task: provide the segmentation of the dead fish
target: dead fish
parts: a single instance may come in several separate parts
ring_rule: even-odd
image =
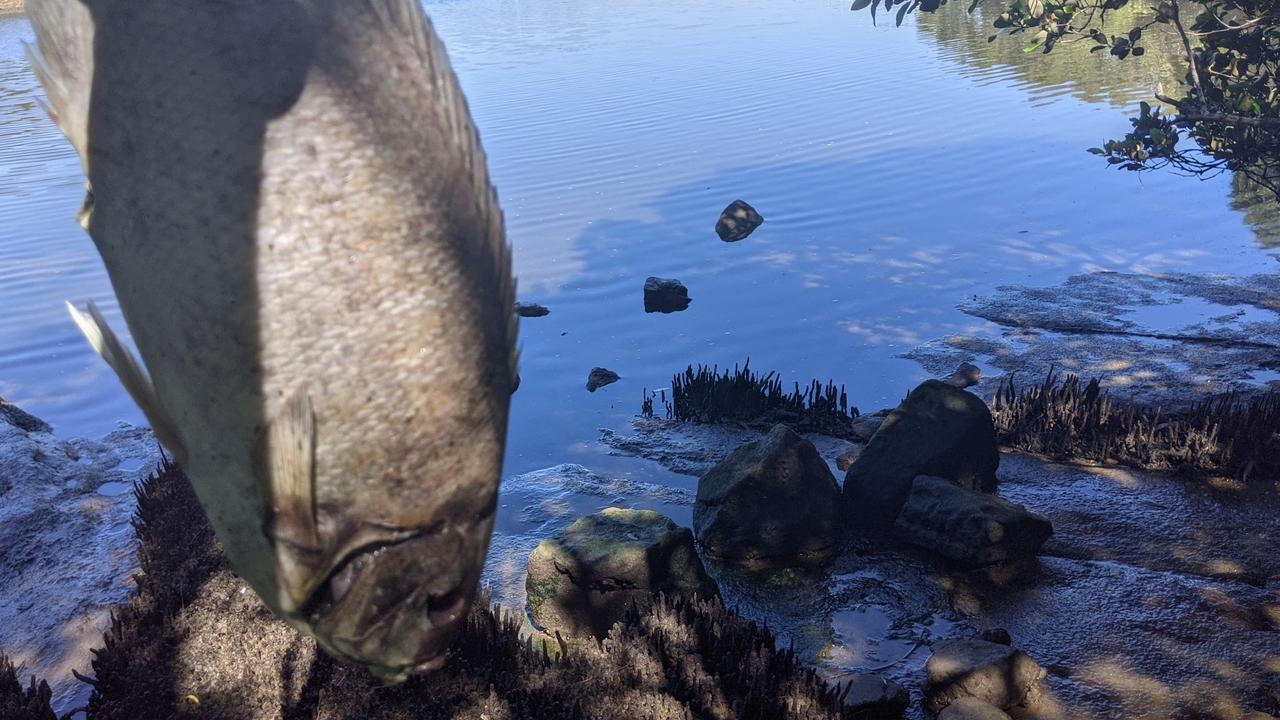
[[[78,152],[91,187],[80,216],[100,253],[142,361],[137,361],[93,306],[72,314],[188,474],[232,564],[274,612],[317,639],[328,652],[393,682],[439,666],[476,590],[493,524],[516,361],[514,287],[501,213],[478,137],[442,44],[415,0],[28,0],[38,48],[31,53],[53,117]]]

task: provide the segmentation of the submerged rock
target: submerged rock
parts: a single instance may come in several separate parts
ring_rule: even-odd
[[[967,362],[963,362],[956,370],[946,381],[950,385],[962,389],[968,388],[979,384],[981,380],[981,374],[979,368]]]
[[[868,720],[888,720],[900,718],[910,704],[910,694],[900,685],[876,673],[860,673],[854,675],[849,682],[844,701],[845,706],[856,718]]]
[[[973,698],[1001,709],[1007,709],[1016,705],[1032,705],[1040,696],[1040,681],[1046,677],[1046,671],[1026,654],[1012,647],[976,639],[954,639],[937,642],[932,647],[932,655],[926,663],[926,708],[934,714],[961,698]]]
[[[921,475],[914,480],[910,493],[894,524],[895,534],[904,541],[968,565],[981,566],[1031,559],[1053,533],[1050,521],[1000,497],[963,488],[945,479]]]
[[[621,378],[618,374],[605,368],[599,367],[595,367],[590,371],[586,385],[586,389],[590,392],[594,392],[601,387],[617,382]]]
[[[755,568],[826,564],[838,552],[839,490],[830,469],[812,443],[783,425],[776,425],[765,437],[742,445],[700,478],[694,512],[694,529],[708,559]]]
[[[547,316],[550,312],[549,308],[536,303],[515,302],[515,311],[521,317],[530,318]]]
[[[752,233],[763,221],[762,216],[750,205],[740,199],[734,201],[727,206],[719,217],[714,230],[723,242],[732,242],[744,239]]]
[[[687,288],[678,280],[654,277],[648,277],[644,285],[644,307],[646,313],[658,312],[663,313],[671,313],[685,310],[691,303]]]
[[[695,595],[702,597],[718,596],[718,588],[707,574],[694,548],[692,533],[657,512],[611,508],[578,520],[555,537],[541,542],[529,557],[526,589],[531,615],[549,633],[562,632],[567,635],[604,637],[633,604],[645,609],[657,593]]]
[[[942,710],[938,716],[938,720],[1010,720],[1010,716],[995,706],[972,697],[964,697],[955,701]]]
[[[921,474],[943,477],[965,487],[983,492],[995,492],[999,458],[992,416],[985,403],[972,394],[935,379],[920,384],[885,420],[847,473],[843,490],[843,502],[846,514],[856,525],[884,529],[891,526],[910,492],[913,480]]]

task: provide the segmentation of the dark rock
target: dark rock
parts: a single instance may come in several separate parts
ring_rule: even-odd
[[[645,608],[657,593],[718,596],[718,589],[695,552],[692,533],[655,511],[609,508],[578,520],[555,537],[540,543],[529,556],[526,590],[532,618],[550,633],[559,631],[568,635],[605,637],[633,603]]]
[[[970,697],[1005,710],[1016,705],[1031,705],[1039,698],[1041,681],[1047,673],[1029,656],[1014,648],[977,639],[954,639],[933,643],[931,656],[926,663],[925,708],[935,714],[961,698]]]
[[[0,423],[6,423],[26,432],[37,432],[52,433],[52,428],[49,424],[37,417],[28,413],[17,406],[0,398]]]
[[[687,289],[679,280],[654,277],[648,277],[644,285],[644,305],[646,313],[658,312],[663,313],[671,313],[685,310],[691,302]]]
[[[862,416],[855,419],[852,424],[852,431],[855,437],[864,442],[869,441],[885,420],[885,416],[881,415],[871,415],[869,416]]]
[[[862,453],[862,446],[852,446],[841,453],[836,460],[837,468],[841,471],[847,471]]]
[[[900,685],[878,674],[872,673],[861,673],[852,676],[844,701],[845,707],[855,718],[873,720],[900,718],[910,704],[910,694]]]
[[[752,568],[824,565],[836,555],[839,493],[833,474],[812,443],[783,425],[776,425],[765,437],[742,445],[700,478],[694,512],[694,529],[707,558]]]
[[[894,532],[902,540],[960,562],[977,566],[1031,559],[1053,532],[1050,521],[996,495],[983,493],[961,487],[945,479],[921,475],[915,479],[910,492],[894,524]]]
[[[957,700],[944,708],[938,716],[938,720],[1010,720],[1010,716],[995,706],[972,697],[965,697]]]
[[[586,385],[586,389],[590,392],[594,392],[601,387],[611,384],[619,380],[620,376],[616,373],[610,370],[599,367],[595,367],[590,372]]]
[[[549,308],[539,304],[533,303],[515,302],[515,311],[521,317],[530,318],[547,316],[550,312]]]
[[[967,362],[960,365],[952,375],[948,378],[946,382],[951,385],[958,388],[963,389],[977,385],[981,379],[981,374],[979,368]]]
[[[1012,646],[1012,639],[1010,634],[1005,628],[991,628],[981,632],[979,637],[983,640],[989,642],[1008,646]]]
[[[752,206],[741,200],[735,200],[726,207],[720,216],[715,227],[715,231],[722,241],[732,242],[744,239],[749,235],[763,222],[763,218]]]
[[[936,380],[929,380],[917,387],[882,423],[846,476],[843,492],[844,510],[856,526],[884,529],[891,526],[911,490],[912,480],[921,474],[943,477],[964,487],[985,492],[995,492],[999,458],[992,416],[985,403],[973,394]]]

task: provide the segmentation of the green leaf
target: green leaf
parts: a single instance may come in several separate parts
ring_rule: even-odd
[[[1132,54],[1135,56],[1141,56],[1145,54],[1145,48],[1140,46],[1136,46],[1132,48]]]
[[[1090,49],[1091,53],[1106,49],[1108,47],[1105,45],[1097,45]]]
[[[1026,0],[1029,15],[1033,18],[1038,19],[1044,16],[1045,12],[1044,0]]]
[[[1106,153],[1102,148],[1092,147],[1093,148],[1088,148],[1087,152],[1097,155],[1105,155]]]
[[[872,0],[855,0],[852,5],[851,8],[852,11],[859,11],[864,9],[869,6],[872,2]]]
[[[1142,34],[1141,28],[1133,28],[1128,34],[1128,38],[1131,43],[1135,43],[1141,38]]]
[[[898,10],[895,21],[895,26],[901,26],[902,23],[907,12],[911,6],[910,4],[903,4],[901,8]]]

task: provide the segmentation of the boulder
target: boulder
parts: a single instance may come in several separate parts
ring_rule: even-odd
[[[972,697],[964,697],[945,707],[938,716],[938,720],[1010,720],[1010,716],[995,706]]]
[[[1017,705],[1031,705],[1039,698],[1040,683],[1046,675],[1046,671],[1028,656],[1015,648],[978,639],[953,639],[933,643],[931,656],[926,663],[925,707],[934,714],[963,698],[973,698],[1001,709],[1007,709]]]
[[[824,565],[834,557],[838,550],[839,492],[834,476],[812,443],[784,425],[776,425],[765,437],[743,444],[700,478],[694,510],[694,529],[706,557],[715,561],[736,564],[752,569]]]
[[[860,673],[853,676],[844,695],[844,707],[854,718],[873,720],[900,718],[910,704],[910,694],[900,685],[876,673]]]
[[[609,508],[578,520],[556,536],[540,543],[529,556],[526,591],[532,618],[551,634],[557,631],[570,635],[604,637],[633,603],[644,609],[658,593],[706,596],[718,596],[718,589],[695,552],[692,532],[654,511]]]
[[[913,480],[921,474],[943,477],[964,487],[985,492],[995,492],[999,459],[993,419],[985,403],[973,394],[936,380],[929,380],[914,389],[899,406],[886,417],[846,476],[843,493],[844,510],[855,525],[884,530],[890,527],[910,492]]]
[[[915,478],[908,496],[894,523],[894,532],[901,540],[974,567],[1031,559],[1052,534],[1052,526],[1049,520],[1003,498],[961,487],[945,479],[923,475]]]
[[[884,422],[885,416],[881,415],[871,415],[855,418],[852,424],[852,431],[855,437],[864,442],[869,441],[871,438]]]
[[[535,303],[515,302],[515,311],[521,317],[527,318],[542,317],[548,315],[551,311],[545,306]]]
[[[654,277],[647,277],[644,286],[644,307],[646,313],[658,312],[663,313],[669,313],[686,310],[691,302],[687,289],[679,280]]]
[[[585,388],[590,392],[594,392],[601,387],[617,382],[621,378],[618,374],[605,368],[599,367],[595,367],[590,371]]]
[[[715,230],[720,239],[725,242],[732,242],[744,239],[754,231],[763,221],[762,216],[750,205],[740,199],[732,202],[723,210],[716,223]]]

